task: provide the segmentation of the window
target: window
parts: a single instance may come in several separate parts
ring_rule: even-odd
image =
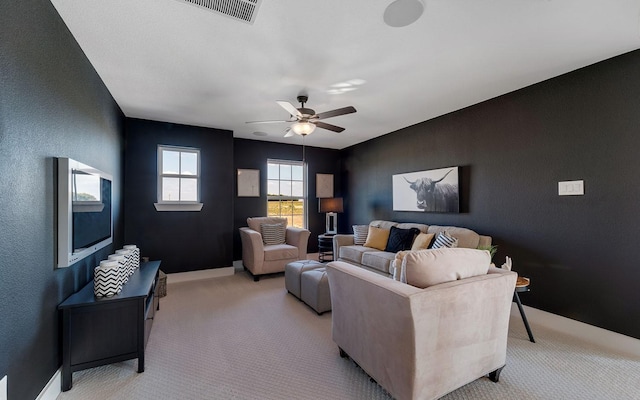
[[[202,203],[200,203],[200,153],[199,149],[186,147],[179,147],[160,145],[158,147],[158,201],[155,205],[158,211],[199,211],[202,207]]]
[[[279,216],[287,218],[289,226],[302,228],[306,228],[306,200],[305,170],[303,162],[291,161],[268,160],[267,181],[267,216]]]

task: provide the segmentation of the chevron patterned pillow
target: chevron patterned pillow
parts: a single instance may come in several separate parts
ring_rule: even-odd
[[[261,233],[264,245],[276,245],[285,243],[286,229],[285,225],[282,223],[277,223],[275,224],[261,224]]]

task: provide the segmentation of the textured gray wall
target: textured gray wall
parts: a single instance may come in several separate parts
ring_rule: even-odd
[[[640,234],[640,225],[636,220],[640,203],[639,173],[640,169],[640,114],[637,109],[640,96],[640,50],[603,62],[355,146],[344,151],[345,160],[344,191],[350,194],[346,206],[350,223],[366,223],[377,218],[401,221],[416,221],[430,224],[463,226],[491,236],[499,247],[495,262],[502,265],[506,254],[513,258],[514,270],[532,279],[532,292],[520,296],[525,304],[640,339],[640,292],[636,289],[640,278],[640,248],[636,241]],[[462,214],[445,214],[392,211],[391,175],[441,167],[462,166],[461,183]],[[558,197],[558,181],[584,179],[586,195]]]
[[[92,268],[100,257],[108,255],[112,247],[107,247],[96,255],[65,269],[55,269],[55,157],[71,157],[114,175],[113,196],[114,200],[115,238],[114,246],[122,244],[122,221],[121,202],[122,180],[123,115],[49,1],[28,0],[19,2],[0,1],[0,317],[0,377],[8,375],[9,400],[34,399],[60,366],[58,304],[92,278]]]

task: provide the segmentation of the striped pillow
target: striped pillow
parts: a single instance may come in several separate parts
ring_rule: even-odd
[[[366,241],[368,233],[368,230],[369,226],[367,225],[353,225],[354,239],[354,244],[357,245],[363,245]]]
[[[431,249],[446,248],[456,248],[458,245],[458,240],[445,232],[440,232],[433,243]]]
[[[285,243],[285,236],[286,228],[283,223],[269,224],[264,224],[264,223],[260,225],[261,227],[261,232],[264,244],[267,245],[276,245]]]

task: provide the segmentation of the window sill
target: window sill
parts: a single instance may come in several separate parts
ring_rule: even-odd
[[[202,207],[203,207],[203,203],[181,203],[183,204],[177,203],[154,203],[156,211],[181,211],[179,212],[186,211],[201,211]]]

